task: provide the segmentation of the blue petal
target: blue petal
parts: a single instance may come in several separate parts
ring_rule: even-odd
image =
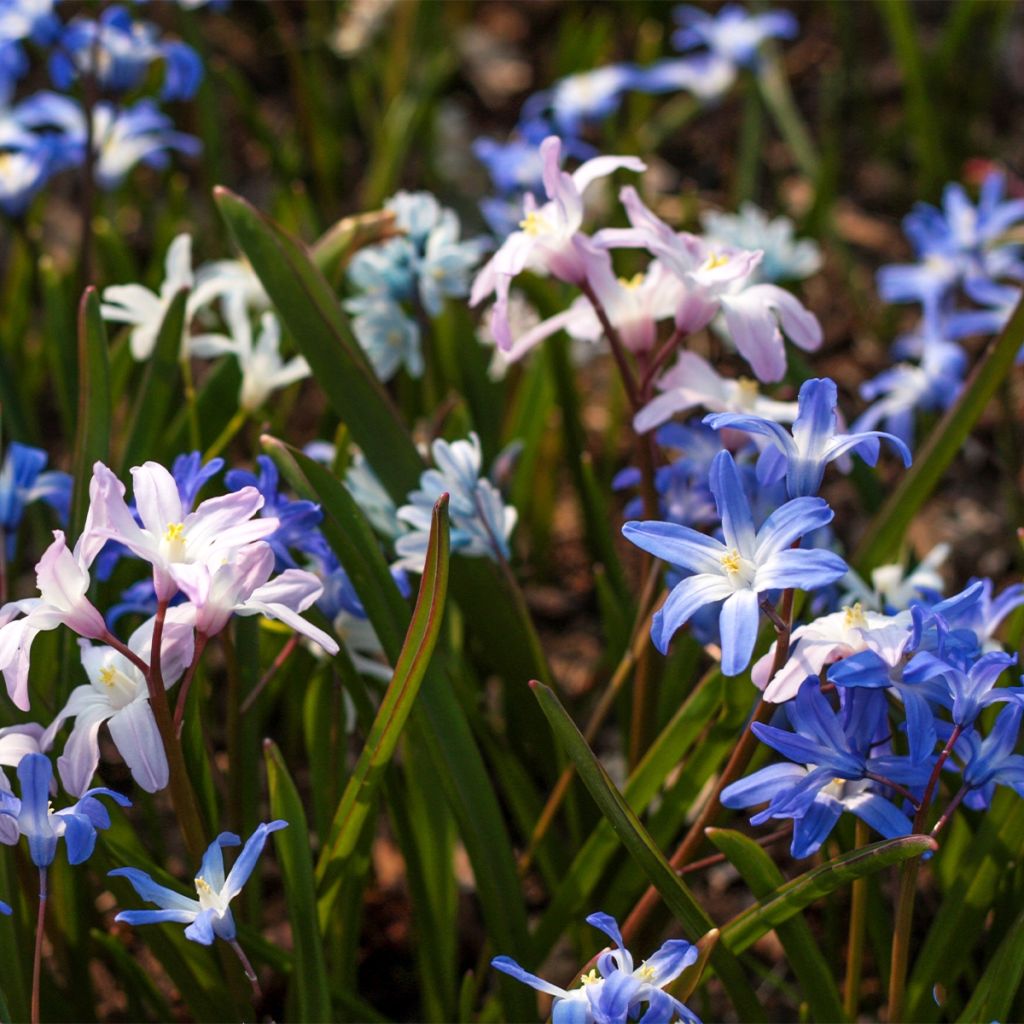
[[[112,870],[108,874],[113,877],[123,877],[129,882],[141,898],[165,909],[188,910],[197,914],[199,910],[199,902],[155,882],[146,872],[135,868],[125,867]]]
[[[552,1024],[593,1024],[594,1019],[589,1000],[583,997],[569,998],[562,998],[556,999],[552,1011]]]
[[[788,549],[800,538],[830,523],[834,517],[833,511],[823,499],[815,497],[799,497],[788,501],[769,515],[757,533],[757,545],[755,551],[755,561],[761,564],[773,555]]]
[[[697,961],[699,952],[696,946],[684,940],[668,940],[650,957],[644,961],[644,966],[654,971],[654,977],[650,979],[651,984],[661,989],[674,980],[688,967]]]
[[[213,889],[218,892],[222,889],[225,879],[222,848],[241,845],[241,838],[234,833],[223,832],[210,844],[203,858],[197,877],[203,879]]]
[[[603,932],[612,939],[616,946],[621,950],[625,950],[625,945],[623,941],[619,927],[614,917],[602,912],[596,912],[589,915],[586,919],[587,923]]]
[[[260,824],[249,838],[234,864],[223,886],[222,895],[226,900],[232,899],[241,889],[250,875],[264,846],[267,836],[271,833],[287,827],[288,823],[282,820],[275,820],[268,823]]]
[[[722,574],[721,558],[727,551],[720,542],[688,527],[662,521],[631,521],[624,524],[622,531],[626,538],[640,548],[671,564],[695,573]]]
[[[879,794],[869,794],[855,798],[847,803],[847,808],[885,838],[889,839],[909,835],[912,827],[909,818],[887,800]]]
[[[195,920],[199,911],[190,911],[169,909],[161,910],[128,910],[119,912],[115,917],[115,921],[135,925],[139,925],[168,922],[173,923],[188,924]]]
[[[700,574],[683,579],[673,588],[665,602],[655,615],[652,622],[652,637],[657,648],[662,654],[666,653],[673,634],[701,608],[729,597],[733,592],[733,587],[720,575]]]
[[[793,438],[801,452],[819,461],[818,457],[835,433],[837,425],[836,410],[838,398],[835,382],[828,378],[808,380],[801,386],[798,397],[798,415],[793,425]]]
[[[732,594],[723,604],[719,620],[722,655],[721,670],[725,676],[735,676],[744,671],[749,663],[756,642],[760,618],[758,594],[751,590],[739,590]]]
[[[538,991],[557,997],[562,997],[566,996],[566,991],[526,971],[512,958],[505,956],[499,956],[492,959],[491,966],[495,968]]]
[[[838,801],[831,799],[819,799],[812,804],[804,816],[795,820],[791,852],[795,858],[804,858],[817,851],[831,832],[842,813],[842,806]]]
[[[97,830],[87,815],[63,811],[58,813],[65,823],[64,839],[69,863],[73,865],[82,863],[90,857],[95,847]]]
[[[750,506],[732,455],[726,451],[721,451],[713,460],[710,472],[710,485],[722,523],[726,546],[737,549],[749,557],[755,549],[755,531]]]
[[[808,773],[806,767],[788,762],[783,762],[765,767],[727,786],[721,794],[721,803],[727,808],[741,808],[755,806],[773,800],[778,793],[790,788],[805,777]]]
[[[192,941],[205,945],[211,945],[216,937],[213,928],[213,919],[215,914],[213,910],[208,909],[200,912],[185,930],[185,936]]]
[[[801,549],[791,549],[776,553],[756,569],[755,586],[759,592],[778,589],[790,589],[811,590],[828,585],[840,579],[849,571],[849,567],[840,556],[830,551]]]

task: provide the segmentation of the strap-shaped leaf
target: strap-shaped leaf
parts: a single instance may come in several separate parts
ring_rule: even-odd
[[[853,881],[892,865],[937,849],[937,843],[926,835],[912,835],[906,837],[879,842],[840,856],[790,881],[742,912],[722,927],[722,941],[737,955],[746,950],[763,935],[787,921],[809,904]]]
[[[139,464],[145,459],[157,457],[164,447],[160,442],[166,431],[172,407],[172,401],[179,393],[180,356],[189,289],[181,289],[170,302],[158,334],[154,350],[149,359],[133,410],[131,422],[125,433],[125,446],[120,462],[122,471]]]
[[[931,494],[958,453],[1000,385],[1012,371],[1016,357],[1024,342],[1024,300],[1022,298],[999,336],[992,340],[968,379],[958,400],[946,413],[916,454],[913,465],[893,491],[873,522],[851,561],[863,573],[895,556],[911,520]]]
[[[329,837],[318,862],[316,873],[321,892],[320,911],[322,921],[329,915],[340,871],[346,858],[353,850],[382,776],[382,771],[392,756],[415,700],[438,638],[447,594],[449,547],[447,506],[449,497],[444,493],[434,507],[425,565],[416,604],[403,647],[395,664],[393,674],[366,742],[336,810]]]
[[[796,914],[792,919],[778,926],[776,930],[815,1020],[826,1022],[840,1021],[845,1018],[832,967],[827,962],[806,921]],[[785,878],[771,857],[752,839],[734,830],[709,828],[706,835],[738,870],[754,896],[762,899],[767,898],[785,885]]]
[[[658,890],[668,908],[693,939],[697,938],[714,928],[714,924],[700,906],[686,885],[673,869],[622,796],[572,720],[551,689],[534,681],[532,687],[559,743],[575,764],[580,776],[598,807],[614,829],[620,840],[651,882]],[[765,1020],[764,1011],[738,962],[728,949],[719,943],[711,953],[711,962],[726,988],[742,1020],[749,1021]]]
[[[215,188],[215,200],[238,246],[246,256],[271,299],[281,319],[312,368],[313,376],[323,389],[335,413],[346,423],[354,440],[394,500],[401,503],[417,483],[424,465],[394,406],[352,336],[336,294],[301,245],[229,189]]]
[[[271,812],[272,817],[288,821],[289,827],[275,833],[274,839],[283,879],[298,969],[294,976],[297,992],[298,1017],[303,1020],[322,1021],[333,1019],[322,937],[317,922],[315,885],[306,816],[300,797],[277,746],[268,739],[263,742]]]
[[[1024,974],[1024,910],[1015,920],[975,986],[970,1001],[958,1020],[964,1024],[979,1021],[1002,1020],[1007,1018]]]

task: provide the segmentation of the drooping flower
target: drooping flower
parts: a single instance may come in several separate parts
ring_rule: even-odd
[[[702,357],[695,352],[682,351],[674,365],[659,378],[656,385],[661,394],[650,401],[634,418],[633,426],[638,433],[644,433],[670,420],[672,416],[702,407],[712,412],[733,412],[754,415],[782,423],[792,422],[798,414],[797,402],[783,402],[771,399],[761,394],[756,381],[745,378],[734,380],[723,377]]]
[[[627,186],[620,195],[632,227],[604,229],[595,236],[595,242],[604,248],[645,248],[686,285],[675,318],[677,329],[688,333],[704,328],[720,313],[728,336],[762,382],[780,381],[785,374],[786,360],[783,333],[802,349],[816,350],[822,342],[822,329],[816,317],[792,294],[773,284],[755,283],[754,273],[764,253],[739,249],[714,249],[706,240],[686,232],[676,232],[645,206],[634,188]]]
[[[66,704],[43,735],[42,744],[48,748],[66,719],[74,717],[76,722],[57,765],[65,790],[75,795],[82,795],[88,788],[99,762],[99,728],[106,721],[113,742],[138,785],[147,792],[157,792],[168,784],[168,766],[164,748],[149,701],[148,685],[140,668],[124,655],[110,647],[80,641],[81,662],[89,681],[73,690]],[[167,613],[160,650],[160,666],[166,688],[171,688],[182,675],[192,659],[194,644],[191,615],[186,609],[176,608]],[[150,619],[137,629],[128,640],[128,648],[147,664],[151,664],[154,620]]]
[[[546,273],[570,284],[581,285],[587,280],[588,261],[593,259],[593,245],[581,232],[583,216],[583,194],[591,183],[621,168],[641,172],[646,167],[638,158],[626,156],[603,156],[586,162],[570,175],[559,167],[562,142],[557,136],[549,136],[540,145],[544,186],[548,201],[539,208],[531,193],[525,196],[520,230],[513,232],[478,274],[471,287],[470,306],[476,306],[493,293],[495,300],[491,315],[491,327],[499,348],[509,350],[513,344],[508,318],[508,298],[512,280],[525,269]]]
[[[817,850],[831,832],[844,810],[856,815],[887,839],[908,834],[912,831],[910,819],[885,795],[886,781],[912,787],[924,787],[931,770],[931,761],[919,761],[889,753],[877,734],[884,734],[885,701],[874,694],[862,694],[837,713],[821,692],[817,680],[808,680],[800,689],[794,701],[786,705],[793,731],[755,722],[751,727],[759,739],[795,763],[772,764],[726,787],[722,794],[722,805],[732,808],[749,807],[767,802],[767,807],[750,819],[755,826],[773,818],[794,819],[792,856],[805,858]]]
[[[581,978],[582,987],[569,990],[560,988],[526,971],[510,957],[500,955],[491,961],[493,967],[539,991],[555,997],[551,1020],[557,1024],[624,1024],[639,1017],[647,1021],[681,1021],[685,1024],[700,1024],[699,1018],[684,1004],[663,990],[699,958],[697,946],[683,940],[668,940],[650,957],[636,967],[629,951],[625,948],[617,922],[609,914],[593,913],[586,918],[587,922],[610,937],[616,946],[599,954],[596,968]]]
[[[738,66],[753,67],[758,63],[761,43],[769,39],[793,39],[799,30],[796,18],[789,11],[766,11],[751,15],[739,4],[727,3],[713,15],[698,7],[688,4],[677,5],[673,13],[679,27],[672,37],[673,45],[681,51],[704,47],[717,56]]]
[[[135,868],[125,867],[108,872],[112,877],[124,877],[143,900],[158,905],[158,910],[125,910],[118,913],[115,920],[133,925],[166,922],[186,924],[185,937],[202,945],[210,945],[218,937],[235,944],[237,931],[229,903],[238,895],[251,874],[262,851],[268,835],[289,825],[281,819],[259,825],[247,841],[229,873],[225,876],[222,848],[242,845],[240,838],[232,833],[221,833],[209,847],[195,877],[196,899],[190,898],[157,883],[147,873]]]
[[[689,574],[674,587],[652,623],[652,637],[657,648],[664,654],[674,633],[702,606],[723,601],[720,614],[723,674],[735,676],[747,668],[759,627],[761,595],[770,590],[791,588],[812,590],[840,579],[848,569],[844,560],[831,551],[792,548],[795,541],[830,522],[834,513],[821,498],[804,497],[793,499],[775,510],[757,530],[733,457],[723,450],[712,463],[710,485],[721,520],[725,543],[684,526],[656,521],[626,523],[622,532],[634,544]]]
[[[110,827],[109,813],[97,797],[106,795],[122,807],[131,807],[131,801],[115,791],[101,787],[87,790],[74,805],[57,811],[51,809],[52,766],[48,757],[40,753],[29,753],[22,758],[17,769],[21,795],[19,799],[9,793],[0,791],[0,813],[13,821],[20,835],[27,837],[30,856],[34,864],[43,870],[54,861],[59,839],[64,838],[69,864],[80,864],[90,857],[95,847],[97,831]],[[0,841],[6,841],[4,832],[0,832]]]
[[[879,440],[885,440],[895,447],[907,467],[911,462],[911,454],[904,442],[894,435],[878,431],[838,432],[838,393],[834,380],[824,378],[805,381],[799,392],[799,411],[790,433],[777,422],[767,417],[726,412],[708,415],[704,421],[716,430],[727,428],[742,430],[768,438],[774,448],[774,458],[766,464],[764,456],[759,464],[759,478],[768,484],[784,475],[790,498],[817,494],[822,482],[826,465],[851,451],[857,453],[871,466],[878,460]]]
[[[90,582],[88,568],[96,552],[95,540],[83,534],[73,551],[69,551],[62,531],[54,531],[54,540],[44,553],[36,567],[36,575],[39,597],[11,602],[0,608],[0,664],[10,697],[21,710],[29,709],[28,680],[30,650],[36,634],[65,625],[81,636],[90,639],[100,639],[107,629],[102,615],[86,597]]]

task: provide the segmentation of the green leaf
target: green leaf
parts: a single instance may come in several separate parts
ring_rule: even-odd
[[[215,200],[238,246],[251,263],[290,334],[309,363],[333,410],[347,425],[353,438],[394,500],[400,503],[417,483],[424,465],[390,398],[375,375],[352,336],[336,294],[301,246],[244,200],[223,187],[215,189]]]
[[[316,873],[321,892],[320,909],[321,920],[329,916],[345,860],[354,849],[385,767],[391,759],[418,692],[438,638],[447,594],[449,547],[447,506],[449,497],[444,493],[434,507],[425,565],[416,604],[403,647],[395,663],[393,674],[368,737],[335,813],[330,835],[318,861]]]
[[[68,533],[73,541],[83,529],[89,502],[89,486],[95,461],[109,462],[111,403],[107,338],[96,289],[91,286],[83,293],[78,312],[78,409],[73,466],[74,489]]]
[[[125,432],[125,447],[120,460],[122,472],[149,458],[154,458],[163,448],[161,438],[165,436],[172,408],[172,401],[179,396],[178,380],[180,373],[179,363],[189,289],[183,287],[174,297],[168,307],[158,334],[154,350],[148,361],[129,425]]]
[[[531,685],[560,744],[574,763],[584,784],[625,847],[661,895],[667,907],[694,940],[714,928],[714,924],[703,910],[679,875],[673,869],[622,796],[551,689],[535,681]],[[729,950],[718,944],[711,955],[711,961],[723,982],[741,1018],[747,1021],[764,1020],[764,1013],[738,962]]]
[[[295,972],[298,1000],[298,1015],[300,1020],[323,1021],[333,1019],[322,939],[317,923],[316,896],[307,820],[299,794],[277,747],[272,740],[266,739],[263,746],[266,766],[271,815],[289,822],[289,827],[274,833],[275,845],[281,869],[292,932],[296,961],[300,968]]]
[[[1016,919],[987,966],[983,975],[975,985],[972,997],[959,1019],[964,1024],[973,1022],[1005,1019],[1024,976],[1024,911]]]
[[[864,877],[892,865],[937,849],[937,843],[928,836],[913,835],[875,843],[838,857],[790,881],[742,912],[722,927],[722,941],[737,955],[746,950],[763,935],[787,921],[809,904],[858,878]]]
[[[1024,341],[1024,298],[1018,304],[1000,335],[992,340],[968,379],[958,400],[946,413],[916,454],[913,465],[903,477],[873,522],[850,562],[863,574],[896,555],[910,522],[941,480],[943,474],[953,461],[1000,385],[1013,370],[1016,357]]]
[[[845,1017],[832,966],[826,960],[806,921],[798,915],[778,926],[776,930],[814,1018],[822,1022],[842,1021]],[[738,870],[755,898],[767,898],[785,885],[785,878],[775,863],[759,845],[747,836],[733,830],[709,828],[706,835]]]

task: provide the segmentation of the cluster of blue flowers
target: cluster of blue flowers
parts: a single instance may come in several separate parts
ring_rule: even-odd
[[[155,65],[162,69],[160,101],[190,100],[201,81],[203,69],[196,51],[180,41],[164,38],[155,24],[136,19],[127,7],[115,4],[103,9],[95,19],[79,14],[63,22],[57,0],[4,0],[0,7],[0,210],[13,217],[22,216],[35,195],[59,172],[83,166],[89,146],[94,179],[103,190],[116,187],[137,163],[163,167],[171,150],[195,155],[200,149],[198,139],[175,130],[173,122],[153,98],[135,96]],[[18,83],[29,74],[35,57],[46,65],[55,91],[44,90],[17,100]]]
[[[349,265],[349,282],[360,293],[346,300],[345,307],[353,316],[353,330],[380,380],[389,380],[403,367],[415,379],[425,371],[420,323],[441,314],[445,297],[465,297],[469,291],[469,277],[488,245],[485,239],[460,239],[460,220],[453,210],[442,207],[429,192],[399,192],[384,204],[393,213],[400,236],[360,250]]]
[[[474,153],[488,171],[495,193],[481,202],[481,212],[496,235],[505,236],[515,228],[523,198],[528,193],[539,199],[543,192],[542,168],[537,149],[543,138],[553,134],[562,138],[564,155],[585,161],[598,152],[586,139],[587,129],[615,114],[627,92],[642,92],[652,94],[687,91],[702,103],[714,103],[728,91],[742,70],[755,70],[759,62],[761,45],[770,38],[789,39],[797,34],[797,21],[791,13],[781,11],[750,14],[739,4],[727,4],[714,14],[685,3],[673,9],[677,27],[671,38],[674,48],[686,56],[666,58],[646,67],[628,63],[617,63],[564,77],[549,88],[530,95],[524,103],[518,124],[505,143],[485,136],[474,141]]]
[[[904,220],[904,231],[914,250],[915,262],[885,266],[878,273],[879,292],[886,302],[919,304],[923,314],[915,329],[897,340],[892,351],[901,362],[862,385],[862,395],[872,403],[858,421],[860,427],[883,425],[912,445],[914,437],[916,413],[946,410],[960,394],[968,362],[960,341],[969,336],[998,334],[1021,297],[1024,278],[1023,246],[1015,231],[1024,220],[1024,198],[1007,198],[1007,177],[1000,171],[990,171],[981,184],[978,202],[974,204],[961,184],[952,183],[945,187],[941,208],[920,202]]]
[[[13,441],[8,447],[0,471],[0,541],[4,546],[4,554],[9,561],[16,553],[17,535],[26,507],[40,500],[55,509],[62,525],[67,519],[71,498],[72,480],[69,474],[56,470],[45,471],[49,456],[41,449]]]
[[[683,1003],[663,990],[698,960],[698,948],[685,940],[668,940],[653,954],[635,968],[632,955],[625,947],[617,922],[610,915],[598,912],[587,916],[587,922],[607,935],[616,945],[597,955],[595,968],[582,975],[580,988],[563,989],[528,972],[509,957],[501,956],[492,959],[492,966],[540,992],[553,997],[552,1024],[607,1024],[636,1020],[650,1024],[664,1024],[675,1019],[687,1024],[701,1024],[700,1019]]]

